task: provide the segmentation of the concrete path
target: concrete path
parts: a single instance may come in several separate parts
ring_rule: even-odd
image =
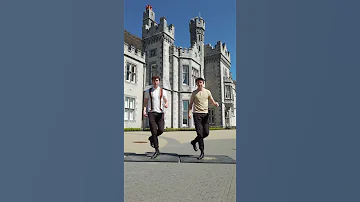
[[[124,195],[125,202],[139,202],[144,201],[155,202],[187,202],[218,201],[231,202],[236,201],[236,165],[232,164],[208,164],[198,163],[194,164],[188,163],[159,163],[151,162],[147,163],[131,162],[124,162],[124,172],[125,182],[124,187],[125,197]],[[236,160],[236,130],[215,130],[210,132],[209,137],[205,139],[205,155],[226,155]],[[199,152],[195,152],[189,142],[196,137],[195,131],[182,131],[180,132],[166,132],[159,137],[160,151],[164,153],[174,153],[188,155],[199,155]],[[153,152],[153,148],[149,144],[148,139],[150,132],[141,132],[128,132],[124,133],[124,152],[142,153]],[[147,142],[145,143],[133,143],[135,142]]]

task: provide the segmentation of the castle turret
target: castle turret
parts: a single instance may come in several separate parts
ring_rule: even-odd
[[[151,78],[155,75],[160,76],[162,82],[161,83],[162,87],[166,89],[171,89],[170,82],[170,63],[169,59],[170,49],[173,46],[175,37],[175,29],[172,24],[168,25],[168,23],[165,17],[161,17],[158,25],[155,20],[155,14],[151,5],[148,5],[143,13],[143,20],[142,37],[143,49],[147,56],[146,59],[146,69],[148,73],[146,77],[147,83],[149,85],[151,85]]]
[[[200,73],[201,77],[204,77],[204,41],[205,27],[205,23],[204,19],[200,17],[197,17],[192,19],[191,20],[189,24],[190,38],[191,47],[192,45],[193,47],[194,43],[201,56],[201,69]]]
[[[151,5],[147,5],[145,11],[143,13],[143,27],[146,29],[148,29],[156,24],[155,19],[155,14],[153,10],[152,11],[152,7]]]

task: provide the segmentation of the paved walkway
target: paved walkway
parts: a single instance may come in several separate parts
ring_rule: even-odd
[[[162,163],[150,162],[146,163],[134,162],[124,162],[124,175],[125,179],[124,190],[125,194],[124,198],[126,202],[195,202],[216,201],[231,202],[236,201],[236,165],[232,164],[208,164],[198,163],[194,164],[190,163]],[[210,132],[209,137],[205,139],[205,154],[218,155],[226,155],[236,160],[236,130],[215,130]],[[160,152],[190,155],[199,155],[199,152],[195,152],[192,148],[190,142],[196,135],[195,131],[183,131],[179,132],[166,132],[159,137]],[[142,153],[153,152],[153,148],[148,143],[149,132],[128,132],[124,133],[124,152]],[[147,143],[133,143],[138,141]]]

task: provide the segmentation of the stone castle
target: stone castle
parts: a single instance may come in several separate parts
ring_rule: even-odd
[[[216,108],[209,103],[209,122],[211,126],[226,127],[232,127],[236,126],[236,86],[230,72],[231,63],[230,54],[227,50],[225,43],[218,41],[214,48],[209,44],[204,44],[205,32],[205,22],[203,18],[199,17],[191,19],[189,23],[190,41],[190,48],[177,47],[175,44],[175,28],[173,24],[168,25],[167,20],[163,17],[160,18],[160,24],[156,23],[155,18],[155,13],[149,4],[143,13],[142,37],[140,38],[126,31],[124,33],[124,105],[125,109],[124,120],[124,128],[148,128],[148,120],[142,116],[144,91],[151,87],[151,79],[153,75],[157,75],[161,77],[161,87],[167,91],[169,106],[165,111],[165,128],[181,128],[188,127],[193,128],[194,124],[192,119],[188,120],[188,106],[191,93],[196,89],[195,78],[200,77],[205,78],[205,87],[211,91],[215,101],[219,103],[220,107]]]

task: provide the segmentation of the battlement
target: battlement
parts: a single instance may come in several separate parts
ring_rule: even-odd
[[[189,23],[189,27],[191,31],[192,28],[203,28],[201,29],[205,30],[205,22],[203,18],[199,17],[194,17],[196,18],[192,18]]]
[[[230,53],[227,49],[226,44],[221,42],[222,41],[218,41],[214,48],[213,46],[212,48],[211,44],[206,44],[204,48],[205,48],[205,56],[207,56],[221,54],[230,62]]]
[[[175,37],[175,29],[174,25],[170,24],[169,26],[167,23],[167,21],[164,16],[160,18],[160,22],[158,25],[155,21],[150,25],[147,24],[143,26],[142,31],[142,38],[144,39],[155,35],[161,33],[165,33],[170,36],[174,41]]]
[[[201,56],[196,47],[196,43],[194,43],[191,48],[186,48],[173,46],[171,52],[177,56],[180,57],[191,58],[198,62],[200,62],[200,60]]]
[[[133,46],[126,43],[124,43],[124,54],[130,55],[142,61],[145,61],[146,54],[141,50],[137,49]]]

